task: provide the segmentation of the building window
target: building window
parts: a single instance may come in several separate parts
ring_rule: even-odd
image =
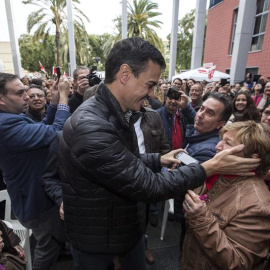
[[[221,2],[223,2],[223,0],[210,0],[209,9],[213,7]]]
[[[252,37],[252,41],[250,51],[252,51],[261,50],[262,48],[264,37],[267,19],[269,6],[269,0],[257,0],[257,8],[256,12],[254,29]]]
[[[237,7],[234,11],[234,16],[233,23],[232,32],[231,43],[230,50],[229,54],[232,55],[233,51],[235,37],[236,29],[238,14],[238,9]]]

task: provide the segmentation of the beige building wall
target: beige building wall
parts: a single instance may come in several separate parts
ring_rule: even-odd
[[[2,60],[4,72],[6,73],[10,73],[14,74],[14,69],[12,56],[10,42],[0,42],[0,60]]]

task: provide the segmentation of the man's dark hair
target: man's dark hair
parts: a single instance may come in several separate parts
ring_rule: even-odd
[[[7,95],[8,90],[6,88],[6,84],[9,82],[11,82],[17,79],[21,79],[16,75],[7,73],[4,73],[0,72],[0,94],[5,95]]]
[[[177,80],[181,82],[182,83],[183,83],[182,79],[178,78],[175,78],[173,81],[173,83]]]
[[[122,40],[117,42],[111,50],[107,58],[105,65],[105,83],[111,83],[115,80],[115,76],[119,70],[122,64],[127,64],[131,69],[136,79],[146,68],[149,60],[151,60],[155,63],[159,64],[163,70],[166,66],[165,60],[159,50],[147,41],[143,40],[144,39],[137,37]]]
[[[73,79],[76,80],[78,79],[78,71],[81,70],[86,70],[90,71],[88,67],[86,66],[78,66],[73,72]]]
[[[223,121],[228,121],[232,113],[232,103],[230,99],[230,98],[223,94],[216,92],[210,92],[206,99],[206,100],[210,98],[216,99],[217,101],[221,102],[224,106],[224,110],[222,111],[220,120]]]
[[[38,85],[32,84],[26,89],[26,93],[27,92],[31,89],[35,88],[41,90],[44,94],[45,97],[46,95],[46,90],[45,92],[41,85]]]
[[[31,82],[31,84],[38,85],[42,86],[43,80],[41,79],[32,79]]]

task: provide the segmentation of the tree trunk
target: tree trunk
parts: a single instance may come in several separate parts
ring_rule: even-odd
[[[59,28],[56,23],[56,36],[55,38],[56,46],[57,60],[56,58],[57,62],[57,66],[61,67],[60,47],[60,33]]]

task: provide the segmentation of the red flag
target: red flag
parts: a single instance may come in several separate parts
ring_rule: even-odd
[[[53,65],[52,74],[53,76],[57,76],[56,66],[55,68]]]
[[[42,72],[47,73],[41,62],[39,60],[39,63],[41,71],[44,71]]]
[[[208,77],[210,81],[212,78],[213,78],[216,67],[217,66],[211,66],[213,67],[209,68],[208,73]]]

